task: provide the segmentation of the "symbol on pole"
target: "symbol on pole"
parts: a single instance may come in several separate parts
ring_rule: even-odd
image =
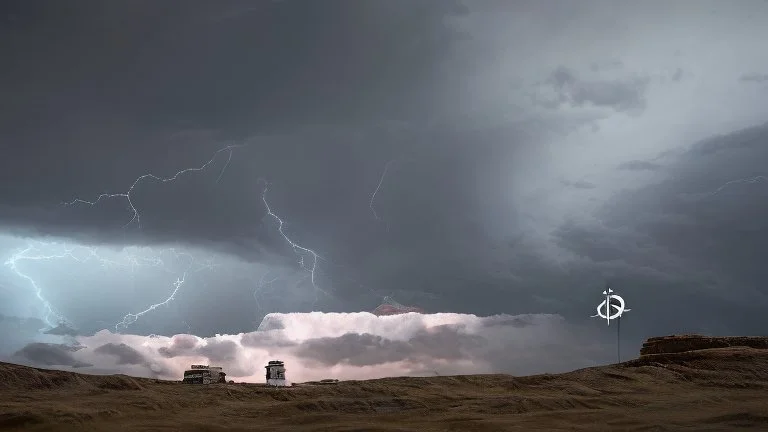
[[[613,290],[609,288],[602,293],[607,297],[597,307],[597,314],[590,317],[598,317],[606,319],[608,325],[610,325],[610,321],[614,319],[621,318],[622,314],[631,310],[632,309],[627,308],[624,300],[621,296],[613,294]],[[612,308],[616,310],[612,312]]]

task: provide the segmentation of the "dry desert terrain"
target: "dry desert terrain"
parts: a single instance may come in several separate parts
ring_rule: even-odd
[[[648,339],[639,358],[619,364],[583,369],[567,373],[530,376],[488,375],[384,379],[340,382],[333,384],[306,383],[287,388],[270,388],[256,384],[187,385],[177,382],[121,376],[95,376],[0,363],[0,430],[47,431],[358,431],[362,432],[407,431],[689,431],[768,431],[768,342],[768,338],[708,338],[689,336]]]

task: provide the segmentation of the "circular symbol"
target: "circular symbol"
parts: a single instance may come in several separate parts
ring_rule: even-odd
[[[597,314],[591,317],[598,317],[606,319],[609,326],[610,324],[610,320],[616,319],[621,317],[623,313],[632,310],[627,308],[624,300],[620,295],[609,294],[613,291],[611,290],[603,293],[606,294],[606,299],[601,302],[596,308]],[[613,313],[611,308],[615,309]]]

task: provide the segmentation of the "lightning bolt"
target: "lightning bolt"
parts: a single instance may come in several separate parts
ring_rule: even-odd
[[[381,188],[387,173],[390,166],[395,160],[391,160],[385,164],[385,165],[376,187],[371,196],[369,203],[369,208],[377,221],[382,221],[382,220],[376,211],[374,204],[376,196]],[[389,230],[389,226],[385,223],[386,229]]]
[[[757,176],[739,179],[734,180],[727,182],[708,195],[711,196],[716,195],[725,189],[732,185],[739,184],[754,184],[764,182],[768,182],[768,177],[759,175]]]
[[[173,283],[174,289],[170,295],[164,301],[151,305],[143,311],[136,313],[129,313],[124,316],[122,320],[115,325],[116,332],[119,332],[120,328],[126,329],[129,325],[134,323],[142,316],[160,307],[168,304],[173,300],[186,279],[187,274],[186,272]]]
[[[135,313],[129,313],[124,316],[122,320],[115,324],[115,331],[118,332],[122,329],[126,329],[132,324],[136,322],[141,317],[163,306],[166,306],[175,299],[179,291],[186,281],[186,278],[189,273],[196,273],[203,270],[216,268],[215,264],[210,262],[200,265],[195,270],[193,267],[196,261],[193,256],[187,253],[179,253],[172,248],[168,250],[177,258],[184,257],[189,260],[188,266],[181,276],[172,284],[174,288],[169,296],[165,300],[151,305],[142,311]]]
[[[144,174],[136,178],[126,192],[118,193],[106,193],[99,195],[96,199],[92,201],[76,198],[69,202],[64,203],[64,205],[71,206],[77,204],[85,204],[91,206],[97,205],[100,201],[111,198],[122,198],[126,200],[132,213],[132,217],[122,228],[126,228],[134,222],[141,228],[141,214],[134,204],[132,199],[132,195],[137,185],[146,180],[152,180],[162,183],[173,182],[186,173],[203,171],[215,162],[216,158],[220,153],[227,152],[228,156],[225,163],[216,179],[216,184],[220,181],[229,165],[232,159],[234,149],[248,146],[248,144],[234,144],[222,148],[216,151],[209,160],[197,167],[186,168],[178,171],[170,177],[161,177],[151,173]],[[115,325],[115,330],[124,329],[144,315],[160,307],[168,304],[175,299],[179,291],[186,281],[187,271],[174,282],[174,288],[171,293],[164,301],[157,303],[151,305],[146,309],[136,313],[129,313],[124,316],[122,320]]]
[[[135,179],[126,192],[118,193],[105,193],[98,196],[92,201],[77,198],[63,204],[69,206],[80,204],[94,206],[104,200],[112,198],[121,198],[126,200],[132,214],[131,219],[123,227],[127,227],[135,222],[141,228],[141,214],[138,208],[133,204],[133,194],[136,188],[142,181],[151,180],[162,183],[173,182],[186,173],[203,171],[213,164],[220,153],[227,152],[227,159],[216,180],[217,184],[229,166],[233,156],[233,149],[247,146],[250,144],[237,144],[224,147],[216,151],[209,160],[197,167],[183,169],[168,177],[161,177],[151,173],[144,174]],[[278,224],[277,230],[283,238],[292,248],[298,257],[298,261],[301,268],[309,273],[309,278],[314,289],[319,292],[329,295],[326,291],[320,288],[317,284],[316,278],[319,260],[323,259],[314,250],[304,247],[293,240],[284,232],[284,222],[271,208],[266,197],[268,189],[268,183],[263,190],[261,197],[269,216],[273,218]],[[125,328],[136,321],[142,316],[173,301],[184,284],[189,273],[189,269],[174,282],[172,292],[164,301],[153,304],[141,312],[126,314],[121,321],[115,325],[115,329]],[[262,283],[257,291],[264,288],[266,284]]]
[[[116,331],[121,326],[125,327],[134,322],[141,316],[171,301],[175,296],[185,279],[187,272],[194,273],[207,269],[213,269],[218,265],[211,261],[200,263],[190,254],[177,252],[173,247],[156,253],[149,248],[150,253],[156,256],[142,256],[134,253],[130,253],[119,261],[107,259],[99,255],[95,248],[83,246],[73,247],[61,243],[37,241],[29,243],[26,248],[19,250],[13,254],[5,261],[5,265],[19,277],[28,282],[44,309],[43,320],[50,329],[61,324],[73,327],[70,321],[53,307],[51,303],[44,297],[41,285],[31,276],[20,269],[19,264],[24,261],[48,261],[64,259],[70,259],[81,264],[96,262],[103,268],[107,269],[120,268],[128,270],[133,274],[139,266],[149,266],[163,269],[167,272],[174,273],[166,267],[162,256],[168,254],[177,259],[185,258],[189,261],[186,272],[174,285],[175,289],[166,301],[156,304],[137,314],[127,314],[115,327]],[[59,253],[43,253],[40,249],[53,249],[59,247],[63,250]]]
[[[269,184],[266,182],[262,194],[262,200],[267,211],[267,215],[271,217],[277,222],[278,226],[277,230],[284,239],[292,248],[294,252],[298,257],[298,262],[301,268],[309,273],[312,286],[317,291],[321,292],[329,297],[331,295],[316,284],[316,275],[318,263],[321,258],[318,253],[293,241],[284,231],[284,221],[276,214],[272,210],[266,198],[268,190]],[[311,265],[306,264],[305,258],[308,254],[311,258]]]
[[[123,227],[127,227],[135,221],[140,228],[141,224],[141,214],[132,201],[132,194],[137,185],[145,180],[154,180],[161,183],[171,182],[176,180],[185,173],[202,171],[215,162],[217,156],[224,151],[229,152],[227,161],[218,176],[216,182],[220,180],[231,161],[233,149],[248,146],[248,144],[238,144],[227,146],[217,150],[209,160],[200,166],[180,170],[170,177],[160,177],[151,173],[144,174],[135,179],[126,192],[120,193],[104,193],[98,196],[95,200],[91,201],[77,198],[63,204],[69,206],[77,204],[85,204],[90,206],[94,206],[104,199],[115,198],[122,198],[126,200],[132,213],[132,217]]]
[[[66,250],[63,254],[55,255],[40,255],[30,243],[26,248],[16,252],[3,263],[19,277],[25,280],[31,285],[38,300],[42,303],[44,311],[43,314],[43,320],[49,328],[53,328],[60,324],[71,326],[70,322],[63,315],[59,313],[43,295],[43,290],[33,278],[20,270],[18,266],[19,262],[27,260],[35,261],[56,259],[72,257],[70,252]]]

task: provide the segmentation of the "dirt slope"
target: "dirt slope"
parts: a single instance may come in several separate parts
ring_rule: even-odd
[[[59,431],[357,431],[362,432],[391,431],[608,431],[731,431],[746,428],[753,431],[768,431],[768,349],[732,346],[684,352],[648,354],[621,364],[579,370],[565,374],[522,377],[496,375],[414,378],[397,378],[318,385],[308,384],[276,389],[257,385],[236,384],[201,386],[123,376],[93,376],[0,363],[0,430]]]

